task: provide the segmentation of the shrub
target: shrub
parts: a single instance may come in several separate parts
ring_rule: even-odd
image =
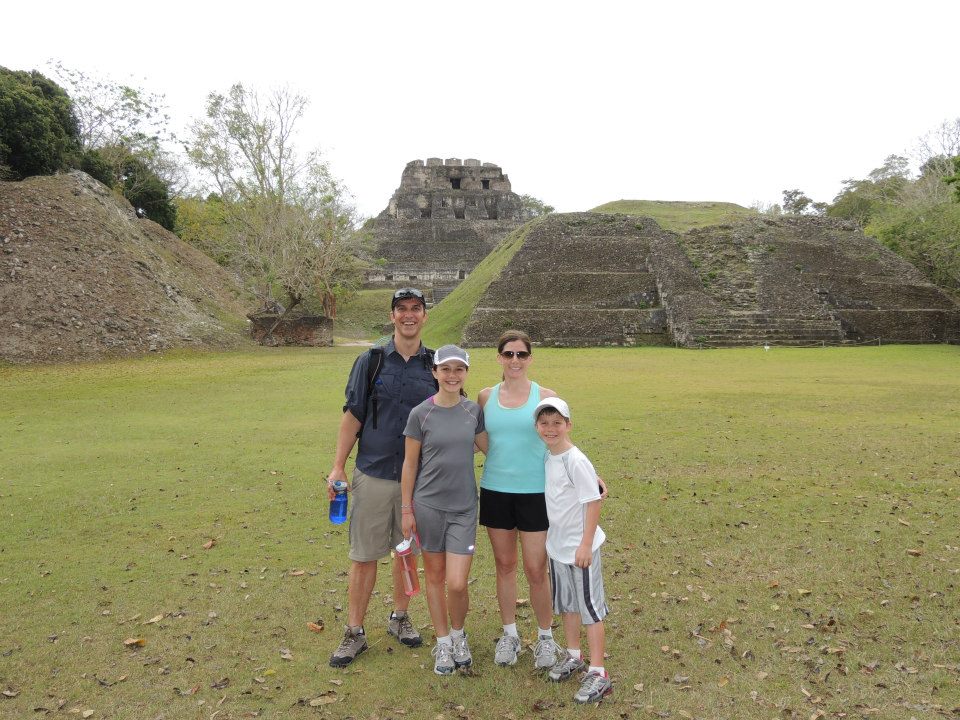
[[[13,71],[0,66],[0,166],[5,166],[12,177],[18,179],[34,175],[50,174],[67,167],[75,160],[79,148],[77,124],[73,114],[72,103],[66,92],[56,84],[38,72]]]

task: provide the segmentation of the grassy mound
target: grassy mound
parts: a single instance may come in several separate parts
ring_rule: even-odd
[[[606,203],[591,210],[593,212],[612,214],[616,213],[649,217],[653,219],[664,228],[676,232],[684,232],[691,229],[726,223],[748,216],[756,215],[755,211],[733,203],[719,202],[652,201],[648,200],[619,200]]]
[[[528,232],[542,220],[538,219],[524,225],[509,235],[482,261],[478,264],[467,278],[446,298],[431,311],[423,336],[424,344],[434,348],[447,343],[456,343],[460,341],[464,329],[475,306],[489,285],[499,274],[523,244]]]

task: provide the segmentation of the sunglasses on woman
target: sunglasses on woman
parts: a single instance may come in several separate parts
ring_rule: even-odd
[[[525,350],[519,351],[503,350],[500,354],[504,357],[508,359],[512,359],[515,357],[522,360],[529,358],[531,354],[530,352]]]

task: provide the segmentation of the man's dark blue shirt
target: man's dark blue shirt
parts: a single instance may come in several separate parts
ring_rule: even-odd
[[[373,390],[377,400],[377,428],[373,427],[373,396],[368,391],[368,370],[371,358],[371,352],[364,352],[355,361],[346,386],[344,411],[350,411],[362,425],[355,466],[361,472],[376,478],[400,481],[403,462],[405,438],[403,434],[410,410],[438,391],[437,384],[432,374],[432,356],[422,344],[418,352],[407,361],[397,352],[392,338],[384,348],[383,364]]]

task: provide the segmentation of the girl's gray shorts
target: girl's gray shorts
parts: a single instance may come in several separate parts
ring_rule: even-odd
[[[549,561],[553,608],[555,613],[580,613],[582,624],[588,625],[600,622],[608,612],[605,596],[602,574],[600,548],[593,552],[591,564],[588,568],[580,568],[572,564],[561,563],[551,558]]]
[[[449,512],[428,507],[414,502],[414,513],[422,550],[428,552],[446,552],[465,555],[473,555],[475,550],[477,522],[477,508],[462,512]]]

